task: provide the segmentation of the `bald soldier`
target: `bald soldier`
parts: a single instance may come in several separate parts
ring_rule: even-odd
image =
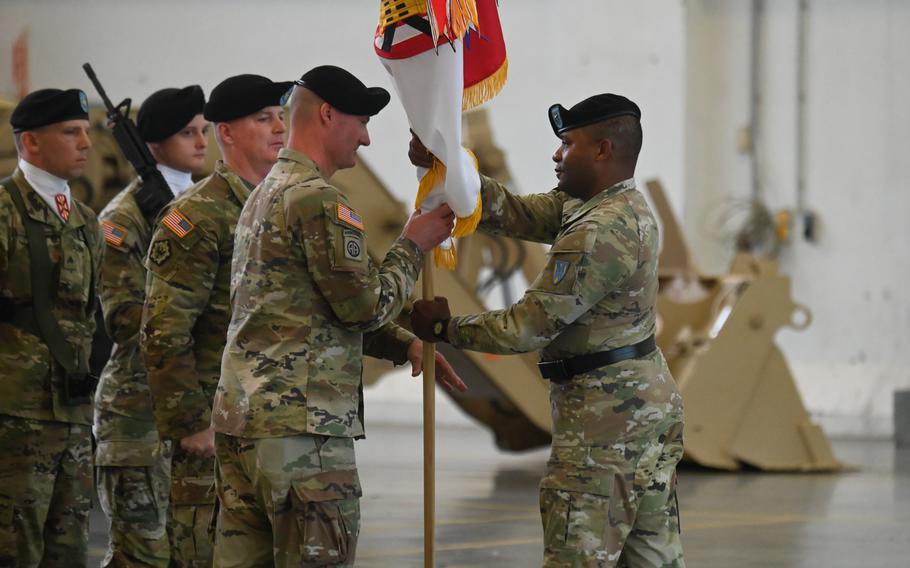
[[[683,410],[681,397],[654,338],[656,313],[658,241],[657,224],[633,178],[642,140],[639,107],[624,97],[607,94],[592,96],[569,109],[553,104],[549,112],[552,129],[562,142],[553,156],[559,187],[546,194],[515,196],[491,178],[482,177],[483,231],[552,245],[547,265],[519,302],[506,309],[451,318],[445,299],[417,302],[412,313],[412,329],[425,341],[446,341],[458,348],[500,354],[522,353],[540,349],[542,376],[549,380],[553,427],[551,456],[540,489],[546,567],[600,566],[684,567],[679,531],[675,468],[682,455]],[[421,143],[414,138],[409,156],[416,165],[429,165],[430,157]]]
[[[168,566],[170,555],[166,526],[170,487],[170,443],[159,438],[152,410],[152,400],[139,348],[139,332],[147,272],[143,265],[156,219],[143,215],[136,198],[144,188],[141,179],[136,178],[108,204],[99,216],[104,234],[106,250],[102,271],[102,304],[105,324],[114,342],[114,348],[102,374],[95,398],[94,430],[97,446],[95,457],[97,490],[101,507],[110,521],[109,544],[102,566]],[[137,128],[174,196],[179,196],[193,184],[192,174],[201,171],[205,165],[209,126],[202,114],[205,99],[201,87],[194,85],[180,89],[169,88],[156,91],[143,102],[138,112]]]
[[[140,341],[154,403],[154,414],[161,437],[173,441],[171,500],[168,526],[172,564],[179,566],[210,566],[212,557],[212,535],[210,531],[214,507],[214,435],[211,425],[211,406],[220,373],[221,359],[230,312],[229,283],[235,224],[252,188],[267,174],[284,143],[283,102],[292,82],[274,82],[257,75],[241,75],[228,78],[213,89],[204,109],[204,117],[214,123],[215,137],[223,156],[212,173],[174,201],[155,228],[145,264],[148,272]]]
[[[84,173],[90,148],[88,110],[85,94],[80,90],[41,89],[24,96],[10,117],[20,162],[11,177],[0,180],[0,449],[0,566],[33,567],[41,566],[80,567],[87,565],[88,524],[92,489],[91,399],[96,381],[87,371],[104,242],[93,211],[73,199],[68,182]]]
[[[345,196],[328,181],[337,170],[354,167],[357,148],[371,143],[366,123],[390,101],[387,90],[367,86],[342,68],[322,65],[307,72],[297,83],[291,99],[289,141],[272,170],[247,203],[239,220],[231,283],[232,313],[213,418],[217,432],[218,494],[221,501],[216,539],[215,567],[280,566],[353,566],[360,524],[359,499],[361,493],[354,455],[354,439],[363,437],[362,358],[364,354],[403,364],[410,360],[415,375],[422,368],[422,342],[393,322],[412,292],[425,252],[449,236],[455,220],[447,205],[429,213],[413,215],[379,266],[369,257],[365,222]],[[450,388],[466,388],[448,364],[439,356],[436,362],[440,382]]]

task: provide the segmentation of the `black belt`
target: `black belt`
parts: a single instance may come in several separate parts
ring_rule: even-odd
[[[656,349],[655,335],[652,335],[638,343],[606,351],[557,360],[538,363],[538,367],[543,378],[559,383],[567,381],[574,376],[586,373],[598,368],[626,360],[640,358],[650,354]]]

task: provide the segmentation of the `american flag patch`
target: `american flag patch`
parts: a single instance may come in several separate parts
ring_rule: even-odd
[[[344,204],[338,203],[337,206],[337,214],[338,220],[364,231],[364,227],[362,217]]]
[[[177,209],[174,209],[162,219],[162,224],[168,228],[181,239],[194,229],[194,225]]]
[[[102,221],[103,234],[106,242],[114,247],[118,247],[122,245],[128,233],[127,229],[117,224],[107,221]]]

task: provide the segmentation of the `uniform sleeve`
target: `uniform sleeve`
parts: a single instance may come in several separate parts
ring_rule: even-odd
[[[341,325],[351,330],[366,332],[377,330],[396,318],[412,292],[424,256],[416,244],[404,237],[396,240],[380,265],[376,266],[367,253],[366,233],[359,216],[335,189],[322,190],[317,203],[312,196],[304,203],[299,203],[301,211],[288,211],[288,226],[293,238],[303,249],[308,269],[321,294],[325,298]]]
[[[519,301],[507,309],[451,318],[448,330],[449,343],[458,348],[498,354],[524,353],[541,349],[546,346],[561,332],[612,291],[618,288],[636,268],[640,246],[637,227],[618,221],[605,228],[583,223],[560,238],[553,246],[548,255],[548,263]]]
[[[102,225],[108,224],[115,234],[123,233],[124,237],[121,242],[115,237],[105,238],[105,249],[103,263],[101,270],[101,303],[103,308],[105,325],[109,334],[116,343],[124,343],[135,339],[139,332],[145,295],[146,273],[143,262],[146,251],[139,238],[139,231],[134,222],[123,215],[111,214],[101,218]]]
[[[485,232],[535,242],[552,243],[560,230],[563,205],[568,197],[555,190],[545,194],[515,195],[494,179],[481,175],[482,217],[479,227]]]
[[[95,296],[88,299],[92,308],[89,316],[85,321],[85,335],[84,346],[86,350],[87,357],[91,356],[93,338],[96,328],[96,310],[100,309],[97,299],[103,291],[103,286],[101,275],[105,254],[104,239],[101,227],[94,212],[89,207],[82,205],[83,215],[86,221],[91,257],[92,274]]]
[[[394,323],[390,322],[376,331],[364,334],[363,349],[364,354],[375,358],[388,360],[397,365],[402,365],[408,361],[408,349],[410,345],[416,338],[411,332]]]
[[[167,438],[177,440],[208,428],[211,420],[211,406],[200,381],[195,358],[193,330],[197,320],[208,303],[214,284],[219,258],[217,242],[200,225],[181,239],[166,229],[159,226],[154,233],[145,264],[148,270],[142,319],[140,341],[154,403],[155,418],[161,435]]]

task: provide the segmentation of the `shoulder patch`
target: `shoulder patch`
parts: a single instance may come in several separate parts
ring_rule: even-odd
[[[552,280],[553,284],[556,285],[560,283],[565,277],[568,272],[571,263],[567,260],[558,259],[554,261],[554,267],[553,271]]]
[[[149,250],[149,259],[157,265],[162,265],[171,255],[170,241],[167,239],[163,239],[159,240],[156,240],[151,246]]]
[[[175,208],[168,213],[162,220],[161,223],[179,237],[183,238],[193,230],[195,226],[177,209]]]
[[[128,234],[128,230],[124,227],[115,223],[103,219],[102,224],[104,237],[106,242],[114,247],[118,247],[122,246]]]
[[[337,203],[337,217],[339,221],[347,224],[361,230],[364,230],[363,220],[356,212],[342,203]]]

